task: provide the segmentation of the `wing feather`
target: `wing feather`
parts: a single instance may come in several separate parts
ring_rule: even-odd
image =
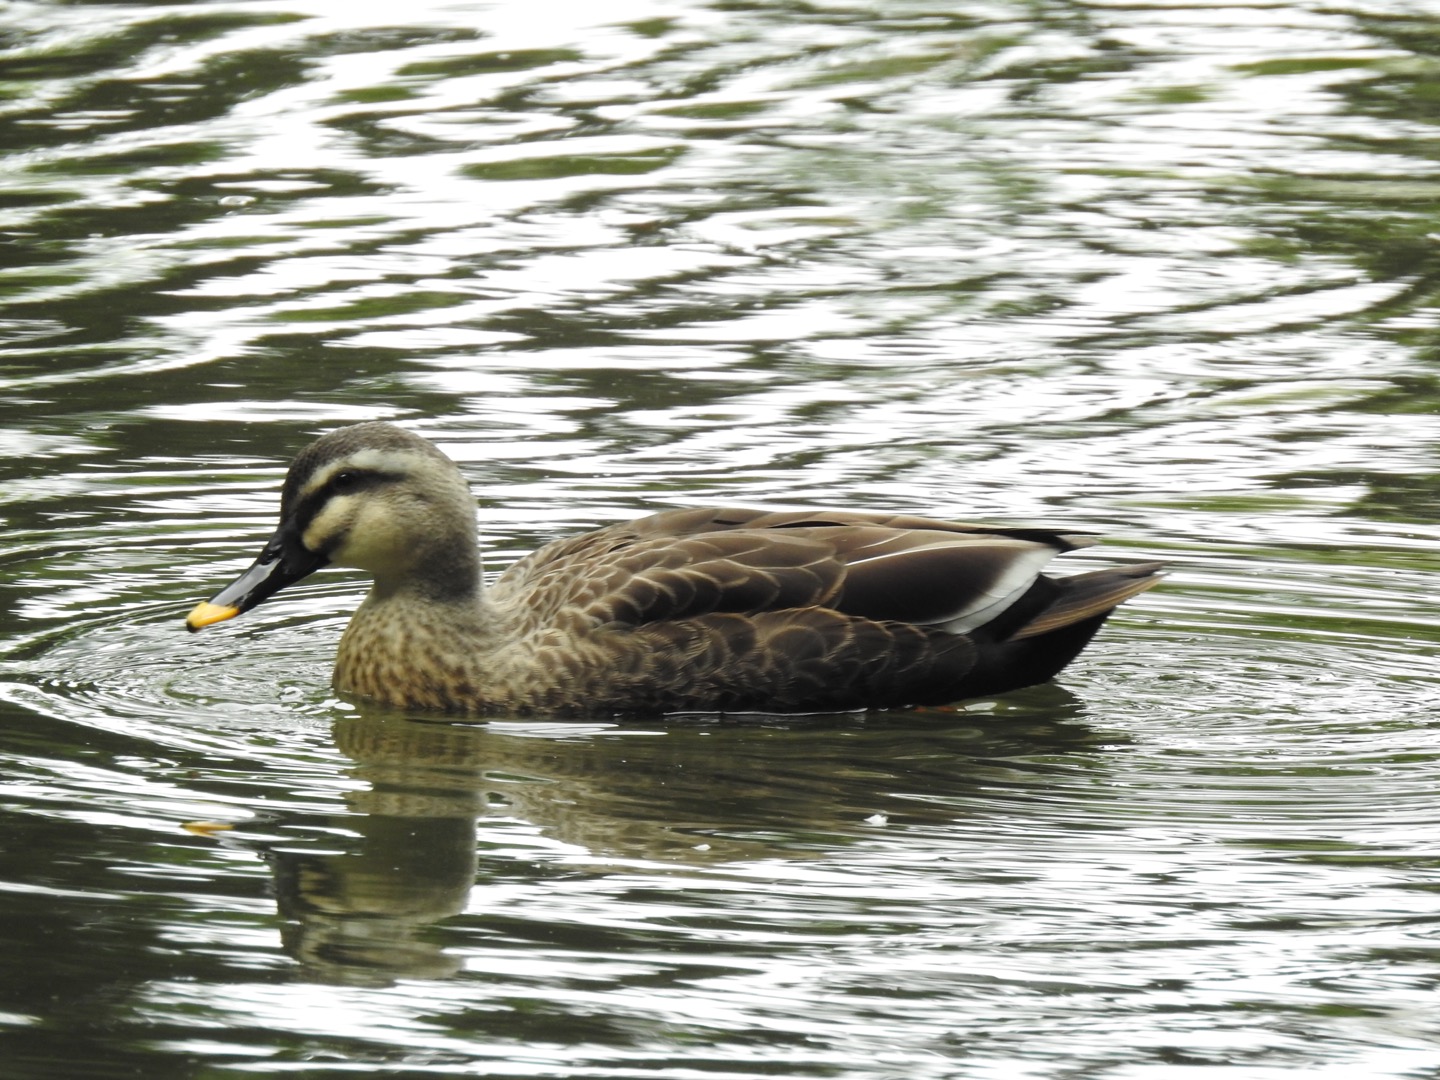
[[[515,564],[492,588],[491,600],[524,611],[534,625],[547,625],[563,609],[580,610],[593,625],[636,625],[722,613],[745,614],[820,606],[870,620],[915,623],[964,634],[1004,609],[1033,584],[1042,567],[1055,555],[1093,542],[1088,536],[1029,529],[1001,529],[908,516],[849,512],[777,512],[737,509],[674,510],[549,545]]]

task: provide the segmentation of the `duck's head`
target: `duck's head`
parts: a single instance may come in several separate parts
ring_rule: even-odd
[[[186,624],[192,631],[236,616],[318,569],[329,564],[366,570],[382,592],[411,587],[440,598],[471,595],[479,583],[473,498],[454,463],[427,440],[387,423],[371,422],[340,429],[313,442],[294,459],[283,486],[279,525],[254,564],[232,583],[190,613]]]

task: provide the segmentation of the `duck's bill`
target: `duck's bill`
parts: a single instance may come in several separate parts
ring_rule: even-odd
[[[256,606],[283,588],[307,576],[329,562],[325,556],[308,551],[295,537],[282,530],[273,536],[255,563],[235,580],[209,600],[196,606],[186,619],[187,628],[193,631],[230,619]]]
[[[210,602],[202,602],[195,607],[187,617],[186,622],[187,628],[193,631],[234,617],[240,614],[241,608],[231,605],[221,605]]]

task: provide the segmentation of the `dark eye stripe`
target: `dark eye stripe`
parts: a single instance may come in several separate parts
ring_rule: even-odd
[[[291,515],[301,532],[306,530],[315,517],[332,497],[350,495],[402,479],[402,474],[377,470],[355,469],[344,469],[335,473],[322,485],[299,500]]]
[[[377,470],[357,469],[343,469],[331,476],[321,488],[316,491],[314,497],[322,502],[333,495],[342,494],[350,494],[401,479],[399,474]]]

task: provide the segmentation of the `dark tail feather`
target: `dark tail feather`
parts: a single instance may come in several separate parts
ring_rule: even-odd
[[[1053,580],[1058,587],[1057,595],[1047,607],[1009,637],[1011,641],[1049,634],[1074,624],[1105,615],[1121,603],[1157,584],[1163,563],[1148,563],[1121,568],[1096,571]]]
[[[972,635],[980,655],[960,689],[959,697],[984,696],[1048,681],[1066,667],[1086,646],[1117,605],[1158,583],[1163,564],[1150,563],[1121,568],[1096,571],[1059,579],[1041,577],[1015,607],[1028,609],[1031,615],[1013,631],[997,626],[1003,619]],[[990,629],[1002,630],[993,637],[985,632]]]

